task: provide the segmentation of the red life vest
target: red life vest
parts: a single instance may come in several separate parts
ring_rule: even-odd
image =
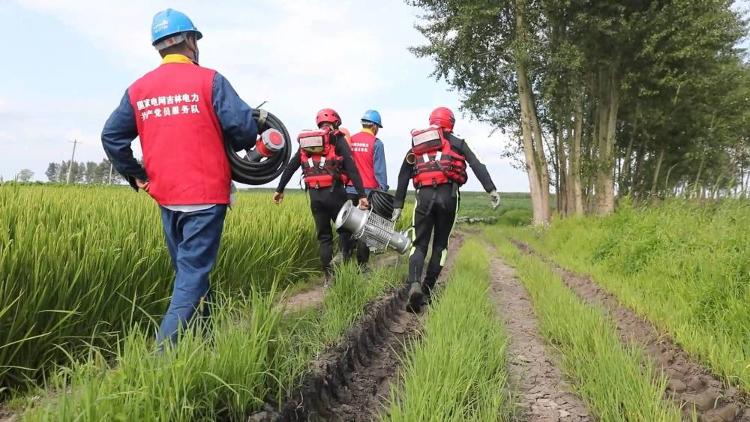
[[[213,82],[215,71],[192,64],[182,63],[166,63],[143,76],[128,88],[130,102],[134,112],[143,153],[144,166],[149,178],[149,192],[160,205],[229,204],[231,173],[225,150],[221,127],[212,105]]]
[[[312,189],[328,188],[333,187],[336,182],[347,183],[348,179],[343,171],[343,158],[335,154],[335,146],[330,142],[332,131],[324,129],[322,130],[301,132],[298,137],[298,141],[300,145],[300,160],[306,187]],[[337,131],[332,133],[336,137],[339,132]]]
[[[453,151],[450,141],[446,139],[443,129],[431,125],[428,129],[412,131],[412,153],[414,157],[414,172],[413,183],[415,188],[420,188],[424,186],[435,186],[448,183],[456,183],[461,186],[467,181],[466,164],[464,156]]]
[[[374,148],[376,140],[375,136],[367,132],[360,132],[352,136],[349,143],[353,157],[360,175],[364,188],[370,190],[380,188],[375,175],[374,164]],[[351,179],[348,184],[353,185]]]

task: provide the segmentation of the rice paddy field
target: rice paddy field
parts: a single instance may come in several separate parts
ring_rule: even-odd
[[[147,197],[121,187],[39,186],[0,184],[0,421],[218,421],[332,420],[415,421],[750,421],[750,276],[750,240],[744,229],[750,222],[750,204],[737,200],[696,204],[677,200],[644,207],[623,203],[613,216],[558,219],[547,229],[530,228],[530,203],[525,194],[503,194],[501,209],[490,210],[486,193],[463,193],[461,215],[433,301],[418,314],[405,312],[404,284],[408,257],[389,252],[375,254],[366,273],[352,263],[340,263],[332,286],[323,288],[308,201],[302,192],[290,193],[281,206],[272,205],[269,190],[244,191],[228,215],[212,285],[216,291],[211,331],[187,330],[176,347],[158,352],[152,337],[169,300],[173,272],[163,239],[158,207]]]

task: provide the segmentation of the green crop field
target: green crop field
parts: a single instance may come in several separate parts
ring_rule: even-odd
[[[546,229],[529,228],[530,204],[528,194],[502,194],[502,207],[492,211],[485,193],[463,193],[460,217],[482,219],[483,224],[458,224],[460,250],[453,250],[439,292],[423,318],[411,319],[405,311],[394,311],[372,329],[362,325],[379,314],[372,306],[403,286],[407,261],[390,253],[374,255],[371,273],[361,273],[355,264],[340,265],[333,286],[322,290],[308,201],[302,192],[291,192],[281,207],[272,205],[270,190],[243,191],[228,217],[213,281],[217,293],[211,335],[190,329],[176,347],[158,353],[152,337],[171,292],[172,270],[164,243],[157,206],[147,197],[123,187],[88,187],[1,185],[0,190],[0,376],[2,387],[0,415],[16,415],[23,420],[128,420],[177,421],[287,417],[290,400],[324,387],[309,380],[338,361],[350,382],[380,385],[358,389],[350,384],[338,401],[292,405],[314,421],[321,407],[344,420],[354,412],[367,412],[372,420],[514,420],[534,414],[563,416],[574,412],[602,420],[637,420],[662,421],[748,414],[742,398],[748,389],[750,321],[746,311],[750,296],[747,278],[748,238],[740,228],[750,217],[750,206],[741,200],[698,204],[676,200],[645,208],[623,204],[614,216],[557,219]],[[554,270],[555,264],[587,276],[620,307],[640,316],[660,336],[674,340],[674,353],[683,353],[682,367],[659,360],[647,344],[627,340],[627,325]],[[540,356],[560,374],[536,382],[536,388],[560,389],[560,383],[569,383],[564,392],[582,403],[571,409],[570,398],[538,399],[523,386],[524,367]],[[529,297],[503,297],[528,311],[524,314],[509,314],[494,300],[513,291],[498,290],[499,283],[514,284]],[[366,332],[367,339],[348,366],[353,336]],[[698,379],[679,372],[686,365],[706,371]],[[496,267],[498,259],[515,267],[515,277]],[[377,363],[380,358],[394,363],[388,372]],[[539,338],[533,351],[526,342],[529,336]],[[296,300],[302,304],[287,310],[285,303]]]

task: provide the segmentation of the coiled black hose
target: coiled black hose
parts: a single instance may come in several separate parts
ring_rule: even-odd
[[[239,156],[234,150],[230,142],[225,142],[225,147],[231,170],[232,180],[240,183],[252,185],[260,185],[268,183],[277,178],[283,171],[291,156],[292,146],[292,140],[284,124],[274,114],[263,111],[265,119],[260,119],[261,121],[258,128],[259,132],[271,128],[278,130],[282,133],[285,141],[283,149],[279,152],[270,157],[257,161],[251,161]],[[261,115],[261,110],[254,109],[253,114],[253,118],[258,122]]]
[[[371,206],[372,211],[376,214],[387,219],[391,219],[393,212],[394,207],[393,206],[394,196],[382,191],[372,190],[369,195],[368,200]]]

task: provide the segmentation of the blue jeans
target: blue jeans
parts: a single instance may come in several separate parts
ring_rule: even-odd
[[[177,212],[161,207],[162,221],[167,245],[176,274],[174,282],[173,292],[169,307],[162,321],[156,338],[158,345],[168,339],[173,345],[177,340],[179,331],[187,325],[202,304],[201,315],[206,318],[210,317],[210,308],[207,302],[210,298],[209,274],[215,264],[227,208],[227,205],[216,205],[209,209],[191,212]]]

